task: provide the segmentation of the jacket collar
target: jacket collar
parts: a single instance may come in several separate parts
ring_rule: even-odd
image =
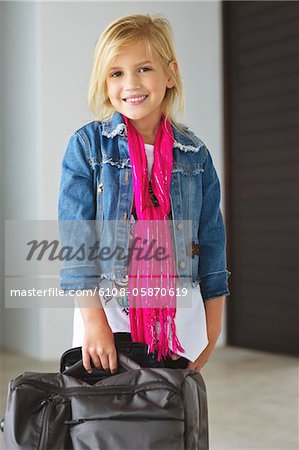
[[[189,151],[194,152],[198,152],[200,148],[204,145],[202,141],[190,130],[185,125],[184,127],[185,131],[192,137],[192,139],[186,136],[172,125],[172,127],[174,138],[174,147],[179,149],[185,152]],[[125,122],[123,120],[122,116],[119,112],[115,112],[111,118],[101,122],[102,125],[101,128],[102,135],[108,138],[113,138],[118,135],[127,137],[127,130]]]

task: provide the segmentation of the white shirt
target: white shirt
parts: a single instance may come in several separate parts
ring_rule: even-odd
[[[184,357],[193,362],[200,354],[208,344],[205,309],[199,286],[189,289],[189,294],[187,300],[182,298],[177,298],[176,313],[175,320],[177,336],[185,352],[177,352],[177,354]],[[101,287],[106,294],[101,298],[102,305],[105,311],[109,325],[113,332],[130,332],[129,310],[128,307],[127,297],[120,295],[119,288],[127,286],[128,280],[127,275],[123,280],[113,281],[106,279],[101,280]],[[74,311],[73,328],[73,336],[72,347],[82,346],[84,337],[84,324],[79,307],[75,307]],[[148,175],[150,179],[154,158],[154,146],[150,144],[145,144],[145,148],[148,162]],[[105,295],[112,291],[112,287],[117,294],[113,296]],[[133,214],[130,221],[135,221]],[[172,348],[170,342],[169,347]]]

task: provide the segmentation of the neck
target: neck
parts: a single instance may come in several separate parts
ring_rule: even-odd
[[[132,124],[138,131],[141,135],[143,139],[144,143],[146,143],[154,145],[155,139],[156,134],[160,126],[161,122],[161,115],[157,118],[149,120],[147,117],[146,121],[141,119],[141,120],[129,120]]]

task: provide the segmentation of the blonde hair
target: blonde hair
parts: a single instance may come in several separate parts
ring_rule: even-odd
[[[167,76],[171,76],[175,85],[171,88],[167,88],[162,104],[162,112],[169,121],[179,130],[190,138],[190,135],[186,133],[186,127],[175,120],[176,107],[180,113],[185,114],[185,104],[183,84],[181,75],[179,69],[172,71],[169,66],[169,62],[174,60],[177,61],[174,46],[173,34],[168,20],[165,17],[149,14],[144,15],[140,14],[124,16],[111,23],[104,31],[99,38],[95,48],[93,65],[88,94],[88,105],[91,111],[99,121],[105,120],[111,118],[115,111],[108,97],[107,92],[106,80],[109,69],[120,50],[121,46],[138,42],[142,42],[146,45],[147,52],[151,55],[154,49],[159,56],[162,66]]]

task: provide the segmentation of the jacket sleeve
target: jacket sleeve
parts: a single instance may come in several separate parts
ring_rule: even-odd
[[[203,168],[204,168],[202,182],[202,206],[199,227],[199,243],[200,247],[199,272],[200,287],[203,300],[209,300],[213,298],[226,295],[230,295],[228,284],[228,279],[231,274],[226,268],[226,232],[222,214],[220,208],[220,183],[209,151],[206,149],[206,157]]]
[[[89,162],[89,157],[88,140],[83,138],[77,131],[70,139],[62,161],[61,178],[58,205],[58,214],[60,241],[62,251],[63,266],[60,271],[60,288],[64,291],[87,289],[95,289],[98,285],[98,270],[96,262],[88,256],[88,248],[96,243],[95,219],[96,215],[96,204],[94,188],[94,172]]]

